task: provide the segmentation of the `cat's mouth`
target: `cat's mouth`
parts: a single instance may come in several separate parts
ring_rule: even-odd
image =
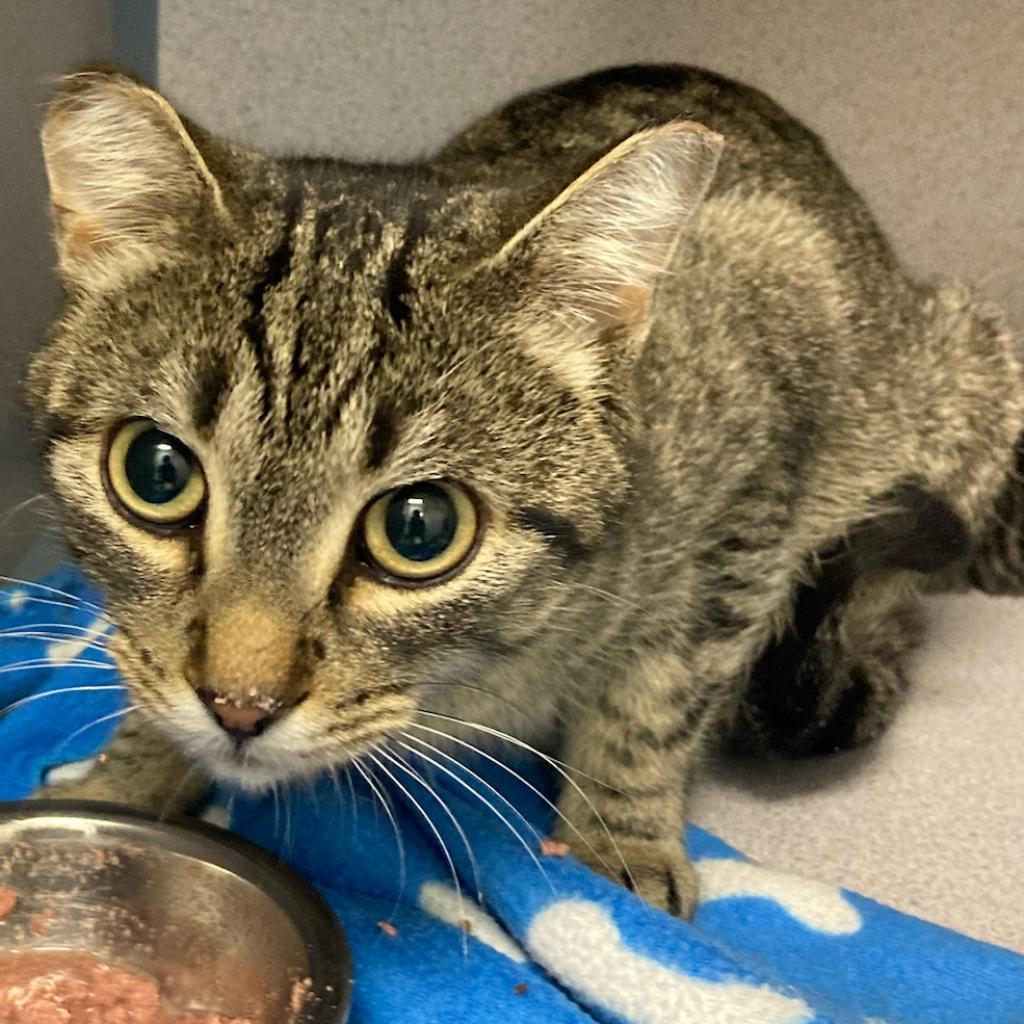
[[[175,713],[165,720],[164,728],[174,742],[216,781],[253,793],[266,792],[280,785],[343,769],[348,762],[386,740],[387,731],[383,726],[370,735],[365,732],[345,743],[321,735],[298,715],[294,713],[273,724],[261,734],[246,738],[233,737],[216,724],[201,704],[191,695],[176,702]],[[402,726],[401,722],[391,721],[389,725]]]

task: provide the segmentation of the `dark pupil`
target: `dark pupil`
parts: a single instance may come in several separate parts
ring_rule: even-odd
[[[416,484],[397,491],[389,503],[385,517],[385,529],[391,545],[402,557],[414,561],[428,561],[443,553],[451,544],[457,529],[457,513],[451,500],[443,488],[432,484]]]
[[[192,458],[188,449],[174,437],[156,429],[149,429],[138,435],[130,445],[125,458],[125,471],[128,482],[137,496],[145,502],[152,504],[163,504],[179,496],[185,488],[193,471]]]

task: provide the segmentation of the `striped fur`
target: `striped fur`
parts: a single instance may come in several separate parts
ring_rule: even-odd
[[[966,571],[966,579],[971,585],[984,592],[995,595],[1019,595],[1024,593],[1024,436],[1017,443],[1015,461],[996,500],[994,510],[980,538]]]
[[[45,133],[68,302],[29,375],[29,388],[65,530],[121,627],[114,647],[126,680],[154,728],[205,771],[253,789],[344,765],[404,730],[427,724],[479,744],[499,731],[556,752],[587,774],[560,799],[573,827],[557,831],[580,856],[678,914],[691,911],[697,884],[678,841],[685,811],[685,780],[711,737],[725,732],[749,750],[804,754],[845,747],[878,734],[905,688],[900,658],[916,636],[915,596],[933,577],[972,562],[977,580],[998,588],[989,550],[1014,566],[1018,491],[1003,491],[1024,412],[1019,372],[1006,329],[966,289],[911,279],[818,138],[758,92],[693,68],[653,67],[609,70],[529,95],[475,124],[429,161],[403,167],[263,156],[211,137],[177,115],[163,98],[110,71],[75,77],[58,92]],[[435,585],[399,589],[366,572],[357,554],[361,510],[389,487],[436,477],[460,481],[476,494],[484,529],[466,566]],[[209,495],[203,527],[172,537],[144,533],[112,508],[99,469],[112,426],[131,415],[153,418],[198,454]],[[243,701],[247,683],[274,698],[307,697],[241,753],[200,705],[190,683],[211,671]],[[132,755],[141,742],[129,735],[86,789],[150,801],[176,762]]]

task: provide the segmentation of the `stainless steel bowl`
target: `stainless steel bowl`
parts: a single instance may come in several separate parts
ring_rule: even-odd
[[[351,992],[351,959],[342,931],[328,907],[305,881],[259,849],[221,829],[189,820],[163,821],[122,807],[81,801],[0,803],[0,887],[10,887],[20,896],[17,906],[0,924],[0,950],[71,949],[93,953],[107,961],[137,969],[154,979],[176,1010],[207,1009],[231,1016],[250,1017],[259,1024],[342,1024],[347,1018]],[[292,999],[304,982],[309,994],[293,1016]]]

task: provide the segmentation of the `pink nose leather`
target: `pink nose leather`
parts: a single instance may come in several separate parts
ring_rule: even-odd
[[[231,699],[208,690],[202,689],[197,691],[199,698],[221,727],[234,738],[241,741],[259,735],[275,720],[288,710],[288,706],[280,702],[267,699],[256,699],[252,703],[240,704]]]

